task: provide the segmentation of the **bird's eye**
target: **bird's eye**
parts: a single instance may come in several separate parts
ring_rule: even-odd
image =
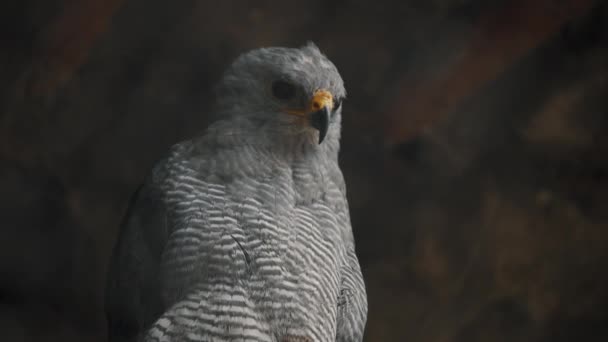
[[[272,83],[272,92],[275,97],[280,100],[288,100],[292,98],[296,95],[296,89],[293,84],[280,80],[279,80]]]
[[[333,110],[336,111],[341,107],[342,102],[342,98],[334,98],[333,103]]]

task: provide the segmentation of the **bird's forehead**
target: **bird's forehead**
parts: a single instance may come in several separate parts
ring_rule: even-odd
[[[263,73],[260,77],[281,78],[286,78],[301,85],[310,90],[314,90],[318,88],[328,88],[341,97],[344,95],[343,82],[334,64],[326,57],[314,45],[308,45],[301,48],[283,48],[279,47],[265,48],[254,50],[242,56],[239,64],[245,65],[249,68],[254,68]]]

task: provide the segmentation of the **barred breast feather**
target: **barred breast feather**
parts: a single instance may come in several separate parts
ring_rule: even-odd
[[[296,153],[288,157],[265,146],[235,140],[244,137],[214,137],[211,133],[206,138],[185,142],[175,146],[167,158],[158,163],[135,197],[123,226],[113,257],[108,278],[107,308],[111,341],[315,341],[361,341],[367,308],[364,285],[355,253],[343,178],[336,161],[323,153]]]

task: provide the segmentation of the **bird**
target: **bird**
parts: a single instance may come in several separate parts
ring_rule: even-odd
[[[357,255],[346,195],[345,181],[338,162],[343,102],[346,96],[344,83],[335,65],[311,41],[299,47],[262,47],[243,53],[232,62],[218,81],[210,111],[213,121],[201,134],[176,144],[155,164],[133,196],[120,228],[108,267],[105,297],[105,309],[110,341],[188,341],[357,342],[363,339],[368,307],[365,285]]]

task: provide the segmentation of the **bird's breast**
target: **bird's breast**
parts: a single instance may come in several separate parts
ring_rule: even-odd
[[[301,168],[275,170],[259,177],[235,177],[228,183],[217,182],[217,176],[204,179],[189,175],[175,181],[172,190],[167,192],[173,213],[175,223],[162,258],[163,295],[168,305],[175,303],[190,295],[192,290],[206,284],[225,283],[230,287],[237,287],[255,307],[255,312],[269,322],[288,329],[295,326],[304,327],[321,342],[331,335],[335,322],[339,282],[340,257],[343,249],[340,232],[343,224],[327,197],[327,191],[317,184],[325,176],[322,172],[312,173]]]

